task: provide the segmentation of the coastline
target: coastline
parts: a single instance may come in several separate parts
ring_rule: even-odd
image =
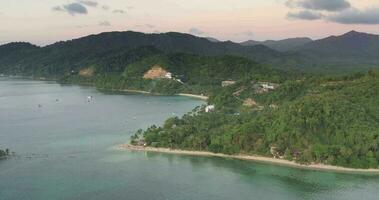
[[[141,151],[148,152],[152,152],[170,154],[186,155],[199,156],[212,157],[229,158],[241,160],[251,161],[263,163],[272,164],[289,167],[301,169],[313,170],[331,172],[347,173],[362,174],[379,174],[379,169],[358,169],[341,167],[321,164],[316,164],[304,165],[291,161],[280,159],[271,158],[262,156],[244,155],[229,155],[209,152],[203,151],[194,151],[171,149],[165,148],[143,147],[139,146],[135,146],[128,144],[117,145],[116,148],[118,150]]]
[[[200,95],[191,94],[185,93],[180,93],[176,95],[181,96],[183,96],[188,97],[195,98],[203,100],[208,100],[209,98],[208,96]]]
[[[133,93],[148,94],[153,94],[151,92],[140,90],[126,89],[120,89],[118,90],[111,90],[113,91],[117,91],[126,92]]]
[[[92,84],[76,83],[68,83],[68,85],[82,85],[94,87],[96,89],[108,91],[121,92],[137,93],[142,94],[161,95],[161,94],[152,93],[147,91],[142,90],[126,89],[114,89],[98,88]],[[4,76],[0,76],[1,77],[19,78],[26,79],[42,81],[54,81],[58,83],[58,84],[62,84],[56,81],[58,80],[53,78],[40,77],[20,76],[12,76],[2,75]],[[179,94],[169,95],[172,96],[181,96],[193,98],[202,100],[206,101],[210,98],[207,96],[194,94],[184,93],[177,93]]]
[[[124,92],[134,93],[147,94],[156,95],[160,95],[162,94],[157,94],[146,91],[141,90],[125,89],[112,89],[109,91]],[[208,96],[192,94],[184,93],[178,93],[171,96],[181,96],[193,98],[207,101],[209,98]],[[108,89],[103,89],[106,90],[110,90]]]

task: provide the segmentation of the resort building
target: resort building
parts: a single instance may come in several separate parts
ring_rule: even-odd
[[[205,112],[207,113],[211,112],[215,110],[215,105],[209,105],[205,107]]]
[[[229,81],[222,81],[222,84],[221,82],[222,87],[227,87],[235,84],[236,82],[237,81],[233,81],[227,80]]]

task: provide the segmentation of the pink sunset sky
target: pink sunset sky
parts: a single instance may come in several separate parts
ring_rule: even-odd
[[[0,44],[15,41],[26,41],[41,45],[49,44],[57,41],[71,39],[91,34],[110,31],[123,31],[130,30],[150,33],[171,31],[187,33],[204,37],[212,37],[222,40],[231,40],[237,42],[248,40],[282,39],[292,37],[309,37],[316,39],[332,35],[338,35],[353,30],[379,34],[379,0],[16,0],[0,0]]]

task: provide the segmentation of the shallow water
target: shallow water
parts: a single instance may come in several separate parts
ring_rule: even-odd
[[[153,124],[162,124],[167,117],[176,115],[181,116],[203,102],[184,97],[146,96],[147,95],[102,93],[92,88],[73,86],[63,86],[50,82],[33,81],[17,79],[0,78],[0,148],[9,148],[17,153],[15,157],[0,161],[0,200],[7,200],[98,199],[139,199],[176,200],[205,199],[209,200],[252,199],[266,200],[281,199],[379,199],[379,177],[373,176],[344,174],[310,171],[229,159],[153,153],[121,151],[113,150],[115,145],[126,142],[131,134],[137,130]],[[87,102],[87,96],[93,96],[92,102]]]

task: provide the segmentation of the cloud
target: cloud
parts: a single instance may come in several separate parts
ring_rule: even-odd
[[[322,19],[329,22],[332,22],[340,24],[354,24],[375,25],[379,24],[379,7],[372,7],[374,8],[369,8],[364,10],[360,10],[355,8],[350,8],[350,9],[325,15],[321,14],[322,13],[306,10],[298,12],[290,12],[286,15],[288,19],[311,20],[318,20]]]
[[[188,31],[190,34],[197,35],[201,35],[205,34],[205,32],[197,28],[194,27],[192,28]]]
[[[104,5],[102,7],[103,10],[109,10],[111,8],[109,7],[110,6]]]
[[[296,12],[290,12],[287,14],[287,18],[289,19],[293,19],[308,20],[318,20],[323,18],[323,15],[321,13],[305,10],[304,11]]]
[[[379,7],[375,8],[371,8],[364,10],[359,10],[354,8],[341,12],[327,16],[326,19],[328,21],[334,22],[342,24],[366,24],[370,25],[379,24]]]
[[[66,11],[60,6],[56,6],[51,9],[54,11]]]
[[[287,0],[285,4],[289,7],[292,8],[301,8],[306,9],[313,10],[332,11],[330,12],[338,11],[347,10],[345,9],[351,8],[351,4],[346,0]]]
[[[118,14],[126,14],[126,11],[125,11],[121,9],[120,9],[113,10],[113,13]]]
[[[71,3],[61,6],[56,6],[51,9],[54,11],[66,12],[73,16],[77,14],[88,14],[88,9],[79,3]]]
[[[86,0],[78,0],[77,2],[83,5],[93,7],[97,7],[98,3],[96,1]]]
[[[111,26],[111,23],[107,21],[101,21],[101,23],[100,21],[98,25],[101,26],[106,26],[104,27],[108,26]]]
[[[72,15],[79,14],[87,14],[88,12],[86,8],[82,5],[78,3],[70,3],[72,4],[63,5],[63,7],[68,13]]]

